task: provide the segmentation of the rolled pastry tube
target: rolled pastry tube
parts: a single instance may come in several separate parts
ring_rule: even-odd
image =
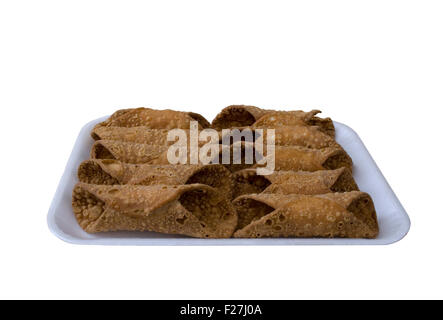
[[[321,170],[331,170],[345,167],[352,171],[352,160],[346,152],[341,148],[333,147],[329,147],[321,149],[312,149],[295,146],[275,146],[275,166],[274,170],[279,171],[309,171],[311,172]],[[254,167],[258,167],[263,165],[254,164]],[[264,150],[267,148],[265,145]]]
[[[333,137],[324,132],[320,127],[316,126],[299,125],[289,126],[279,126],[274,127],[275,137],[275,145],[284,146],[298,146],[316,149],[320,149],[328,147],[340,147]],[[262,129],[264,144],[267,140],[267,128],[259,128],[254,126],[255,136],[256,138],[258,134],[257,129]]]
[[[264,115],[269,112],[273,112],[273,110],[267,110],[259,108],[254,106],[240,105],[232,105],[227,107],[226,107],[216,116],[212,122],[212,128],[219,130],[228,128],[239,127],[245,127],[253,125],[256,121]]]
[[[72,205],[75,216],[80,226],[87,232],[91,233],[113,231],[152,231],[170,234],[178,234],[203,238],[226,238],[231,236],[237,224],[237,215],[230,201],[215,189],[203,184],[197,184],[173,186],[160,185],[150,186],[122,185],[95,185],[83,183],[78,183],[73,190]]]
[[[333,193],[322,195],[300,195],[258,194],[241,196],[233,202],[238,214],[238,231],[235,232],[234,237],[241,238],[272,237],[330,237],[367,238],[375,238],[379,231],[376,213],[371,197],[367,193],[354,191],[345,193]]]
[[[94,140],[114,140],[126,142],[138,143],[161,146],[169,146],[177,142],[177,137],[172,136],[173,141],[168,141],[168,135],[171,130],[163,129],[151,129],[147,127],[113,127],[99,126],[92,129],[91,135]],[[189,129],[181,129],[185,132],[187,144],[189,145],[191,141]],[[202,141],[198,140],[197,145],[201,146],[207,143],[207,141]]]
[[[352,171],[353,162],[349,156],[340,146],[334,147],[326,147],[322,149],[313,149],[296,146],[274,146],[274,152],[275,160],[274,171],[307,171],[312,172],[320,170],[332,170],[345,167]],[[232,172],[236,172],[248,168],[254,168],[267,167],[269,160],[262,164],[257,163],[257,156],[262,159],[267,156],[268,146],[266,145],[263,146],[263,152],[256,152],[255,145],[248,142],[242,142],[236,145],[241,151],[240,163],[234,163],[234,145],[229,145],[230,153],[230,160],[228,164],[223,163],[222,158],[222,147],[220,151],[219,163],[221,163]],[[246,155],[251,153],[254,155],[252,164],[246,162]],[[235,158],[240,159],[236,156]]]
[[[91,159],[110,159],[117,160],[128,163],[141,164],[141,163],[160,164],[169,164],[167,157],[168,146],[162,146],[143,144],[110,140],[98,140],[93,145],[91,151]]]
[[[91,134],[94,140],[115,140],[127,142],[140,143],[162,146],[166,146],[170,145],[174,143],[173,141],[171,142],[167,139],[169,130],[165,129],[151,129],[147,127],[113,127],[99,126],[94,128]],[[189,130],[186,130],[187,136],[189,136]]]
[[[234,174],[234,186],[233,197],[235,198],[244,194],[259,193],[290,194],[304,194],[309,195],[330,193],[333,192],[346,192],[359,190],[348,168],[343,167],[335,170],[322,170],[313,172],[295,171],[274,171],[274,173],[265,176],[261,175],[257,175],[256,169],[246,169],[239,171]]]
[[[136,108],[132,109],[127,109],[119,110],[112,115],[106,120],[98,124],[96,127],[104,126],[111,127],[133,127],[144,126],[153,129],[171,129],[175,128],[186,129],[190,129],[190,121],[197,121],[200,128],[209,128],[210,124],[204,117],[197,113],[176,111],[167,109],[165,110],[159,110],[148,108]]]
[[[162,146],[120,141],[116,140],[98,140],[93,144],[90,155],[92,159],[109,159],[134,164],[140,164],[163,165],[176,164],[168,159],[168,152],[174,153],[174,150],[171,151],[171,146]],[[184,162],[179,164],[218,164],[218,154],[213,155],[214,161],[210,161],[202,163],[199,155],[202,150],[197,149],[191,153],[191,148],[188,147],[184,156]],[[221,150],[221,146],[219,144],[215,144],[215,148]],[[209,159],[210,157],[211,153],[209,153]],[[194,158],[196,158],[194,163]]]
[[[333,123],[330,118],[321,118],[316,115],[322,111],[317,110],[313,110],[309,112],[299,111],[281,111],[269,112],[265,114],[253,124],[253,128],[277,128],[281,126],[301,126],[305,125],[312,126],[316,126],[326,133],[332,137],[336,136],[335,135],[335,128]]]
[[[80,182],[95,184],[113,185],[117,184],[142,185],[155,185],[159,184],[166,185],[201,184],[205,184],[215,188],[230,199],[232,196],[233,182],[231,172],[223,166],[218,164],[200,165],[163,165],[133,164],[125,163],[115,160],[106,160],[90,159],[81,163],[78,170],[78,177]]]

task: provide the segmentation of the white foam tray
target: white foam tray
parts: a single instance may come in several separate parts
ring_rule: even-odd
[[[48,213],[48,225],[53,234],[69,243],[89,245],[385,245],[399,241],[406,235],[410,227],[410,221],[407,214],[359,137],[351,128],[338,122],[334,122],[336,129],[336,139],[351,156],[354,163],[354,177],[360,189],[369,193],[372,197],[377,211],[380,233],[376,239],[345,239],[335,238],[331,239],[311,238],[272,238],[250,239],[198,239],[176,235],[168,235],[152,232],[116,232],[89,234],[82,230],[75,219],[71,206],[71,192],[77,181],[77,168],[82,161],[88,159],[93,140],[89,135],[94,125],[108,117],[104,117],[88,123],[81,129],[56,192]]]

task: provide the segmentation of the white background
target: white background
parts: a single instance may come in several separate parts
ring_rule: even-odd
[[[188,1],[0,1],[0,77],[1,139],[0,298],[230,298],[235,299],[358,298],[443,298],[442,118],[443,114],[443,7],[442,1]],[[46,213],[79,130],[86,122],[125,107],[148,106],[201,112],[210,120],[227,104],[243,104],[290,109],[322,108],[325,115],[347,124],[357,131],[402,202],[412,221],[410,233],[398,244],[378,247],[102,247],[69,245],[51,235],[46,223]]]

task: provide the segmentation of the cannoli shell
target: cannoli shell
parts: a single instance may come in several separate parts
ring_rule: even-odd
[[[375,238],[379,231],[375,209],[371,198],[367,193],[354,191],[345,193],[333,193],[322,195],[295,195],[259,194],[242,196],[233,201],[237,211],[239,221],[238,226],[239,230],[235,232],[234,237],[243,238],[268,237],[338,237],[361,238]]]
[[[84,183],[109,185],[118,184],[143,185],[154,185],[158,184],[169,185],[196,184],[195,183],[205,184],[215,188],[230,199],[232,196],[233,182],[231,172],[223,166],[218,164],[200,165],[164,165],[134,164],[125,163],[115,160],[107,160],[91,159],[85,161],[79,166],[78,173],[79,181]]]
[[[322,111],[317,110],[313,110],[309,112],[299,111],[281,111],[269,112],[265,114],[253,124],[253,127],[262,128],[277,128],[281,126],[301,126],[299,125],[317,126],[323,131],[332,137],[336,136],[335,135],[335,128],[333,123],[330,118],[322,118],[315,116]]]
[[[348,154],[341,148],[333,147],[329,147],[321,149],[312,149],[295,146],[275,146],[275,171],[309,171],[311,172],[321,170],[333,170],[341,167],[345,167],[352,171],[352,160]],[[266,154],[267,147],[265,145],[264,149]],[[257,163],[254,167],[258,167]]]
[[[93,145],[91,151],[91,159],[113,159],[128,163],[139,164],[143,163],[158,164],[168,164],[167,155],[168,146],[162,146],[152,145],[112,140],[98,140]]]
[[[167,109],[165,110],[159,110],[148,108],[136,108],[132,109],[125,109],[117,111],[106,120],[98,124],[97,126],[123,127],[131,127],[144,126],[153,129],[172,129],[174,128],[189,129],[191,121],[198,121],[200,128],[208,128],[210,125],[208,121],[201,115],[196,113],[176,111]]]
[[[171,165],[168,159],[168,151],[171,146],[162,146],[129,142],[114,140],[98,140],[93,144],[90,155],[92,159],[110,159],[133,164]],[[192,164],[190,159],[191,153],[190,148],[187,148],[187,158],[185,164]],[[214,159],[211,163],[218,164],[218,159],[214,155]],[[221,150],[221,145],[217,144],[216,146]]]
[[[234,174],[234,198],[244,194],[257,193],[290,194],[304,194],[308,195],[329,193],[334,192],[346,192],[359,190],[348,168],[343,167],[335,170],[322,170],[313,172],[295,171],[274,171],[274,173],[265,176],[257,175],[256,169],[246,169],[239,171]]]
[[[177,142],[177,138],[172,141],[168,141],[168,134],[171,130],[163,129],[151,129],[147,127],[115,127],[97,126],[92,130],[91,135],[94,140],[115,140],[119,141],[137,143],[161,146],[169,146],[174,144]],[[182,129],[186,134],[186,141],[189,146],[191,141],[190,136],[190,130]],[[200,147],[208,142],[197,140],[197,143]]]
[[[254,106],[242,105],[233,105],[226,107],[216,116],[212,122],[212,128],[219,130],[227,128],[240,127],[244,127],[253,125],[257,120],[267,113],[274,111],[272,110],[267,110],[259,108]]]
[[[293,126],[277,126],[274,128],[275,136],[275,145],[284,146],[298,146],[316,149],[320,149],[328,147],[334,147],[341,148],[337,141],[318,126],[295,125]],[[263,131],[263,140],[266,144],[268,135],[266,128],[261,128]],[[254,125],[254,130],[259,128]]]
[[[165,129],[150,129],[146,127],[116,127],[96,126],[91,133],[91,136],[96,140],[116,140],[126,142],[140,143],[147,144],[162,146],[167,146],[173,144],[174,142],[169,142],[167,138],[169,130]]]
[[[111,231],[153,231],[171,234],[180,234],[194,237],[211,238],[225,238],[231,236],[237,224],[237,218],[236,213],[231,203],[215,189],[206,185],[198,184],[171,186],[162,185],[148,186],[122,185],[95,185],[83,183],[78,183],[73,190],[72,206],[76,218],[80,226],[87,232],[91,233]]]

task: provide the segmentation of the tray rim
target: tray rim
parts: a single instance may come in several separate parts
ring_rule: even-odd
[[[334,121],[334,125],[342,126],[351,132],[366,151],[392,194],[404,221],[402,225],[402,229],[397,231],[395,239],[391,240],[381,239],[361,239],[339,238],[276,238],[242,239],[233,238],[223,239],[176,238],[106,238],[84,239],[74,237],[65,233],[57,224],[55,220],[58,205],[62,200],[62,195],[65,186],[68,182],[70,170],[77,165],[74,160],[75,154],[80,145],[86,130],[93,125],[106,119],[109,116],[104,116],[88,122],[81,129],[76,139],[53,198],[47,216],[47,222],[49,230],[58,238],[70,244],[91,245],[122,246],[240,246],[287,246],[310,245],[320,246],[339,245],[343,246],[368,245],[388,245],[393,244],[403,239],[408,233],[410,229],[411,223],[409,216],[364,144],[356,132],[350,127],[345,124]],[[89,136],[89,132],[85,133]]]

